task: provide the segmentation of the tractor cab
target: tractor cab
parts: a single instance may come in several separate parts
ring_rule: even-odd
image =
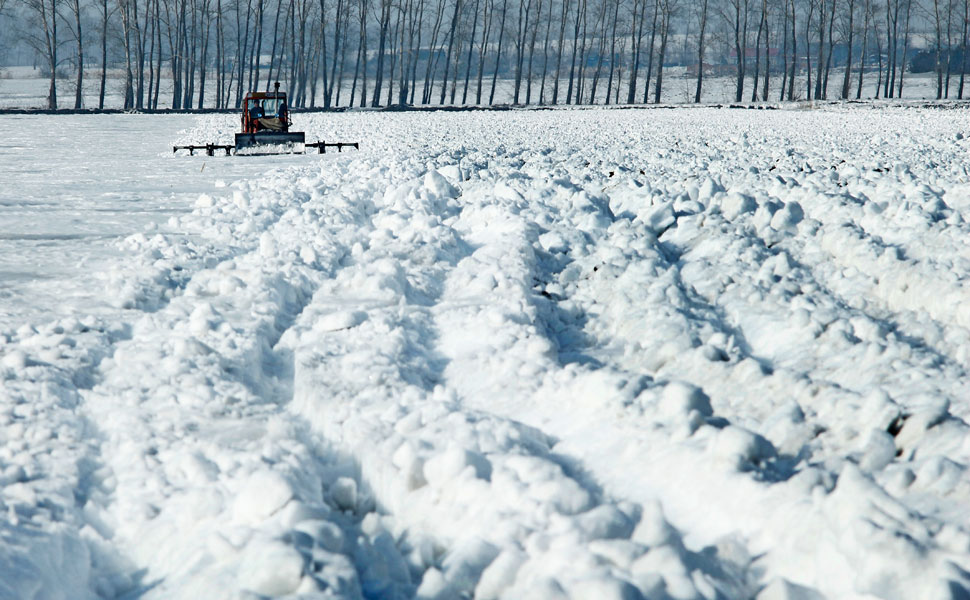
[[[286,94],[279,91],[279,83],[276,82],[274,92],[250,92],[245,96],[241,118],[242,122],[242,133],[253,134],[262,131],[288,132],[290,124],[289,111]]]
[[[279,90],[280,83],[276,82],[273,92],[250,92],[246,94],[242,107],[241,118],[241,132],[235,135],[235,149],[237,153],[244,150],[257,153],[300,152],[305,151],[305,134],[301,132],[290,132],[290,113],[286,94]]]

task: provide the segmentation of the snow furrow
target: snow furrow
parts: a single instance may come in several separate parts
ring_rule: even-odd
[[[456,207],[470,202],[437,172],[385,192],[382,206],[372,218],[373,231],[365,231],[355,260],[320,289],[296,328],[282,342],[294,348],[296,379],[294,407],[334,444],[359,460],[362,479],[372,491],[384,527],[409,551],[409,567],[421,598],[474,593],[476,597],[554,597],[565,594],[633,593],[636,576],[630,566],[644,551],[629,539],[640,515],[640,508],[599,502],[581,483],[567,475],[550,451],[552,440],[539,431],[466,405],[462,384],[447,377],[447,359],[441,354],[446,338],[439,317],[446,312],[477,306],[476,283],[462,287],[463,297],[450,297],[450,265],[474,259],[476,240],[464,241],[451,229],[465,217]],[[637,583],[654,590],[662,579]],[[509,527],[482,527],[504,521]],[[475,333],[461,326],[462,338]]]
[[[337,266],[347,249],[322,236],[315,225],[326,188],[314,179],[276,190],[272,178],[221,205],[205,206],[193,216],[204,226],[214,209],[243,215],[236,227],[244,232],[253,220],[264,222],[248,245],[255,249],[192,275],[183,294],[135,324],[132,340],[118,345],[112,358],[101,364],[101,382],[85,396],[85,411],[100,430],[103,486],[111,493],[91,510],[91,518],[103,523],[106,541],[131,562],[116,574],[116,592],[138,589],[138,594],[166,597],[174,593],[202,596],[248,591],[274,595],[303,591],[343,597],[359,596],[363,589],[356,566],[358,555],[372,552],[369,543],[361,540],[360,519],[343,514],[342,495],[356,484],[344,475],[347,462],[283,409],[292,385],[288,380],[287,355],[274,352],[273,346],[306,305],[321,280]],[[327,214],[335,223],[354,223],[367,204]]]

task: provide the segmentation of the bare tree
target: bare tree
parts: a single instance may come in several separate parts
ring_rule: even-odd
[[[970,0],[964,0],[963,7],[963,26],[960,46],[961,50],[962,61],[960,73],[958,93],[958,98],[963,99],[965,76],[967,69],[968,62],[967,58],[968,40],[968,24],[970,24]]]
[[[536,17],[531,28],[531,35],[528,46],[529,55],[526,73],[526,104],[531,104],[533,77],[533,66],[537,37],[541,28],[540,25],[542,13],[543,0],[535,0],[536,10]]]
[[[503,0],[502,17],[499,26],[499,38],[497,47],[489,97],[489,104],[494,104],[494,100],[496,88],[498,71],[500,66],[504,39],[508,0]]]
[[[559,89],[561,74],[564,40],[565,31],[567,20],[569,4],[569,0],[563,0],[561,14],[559,39],[557,47],[557,59],[555,76],[553,84],[553,94],[552,103],[557,105],[558,101]]]
[[[654,0],[653,14],[648,49],[647,70],[644,83],[643,97],[642,101],[645,105],[648,101],[650,82],[652,77],[652,73],[654,57],[655,44],[657,29],[657,22],[660,10],[660,0]]]
[[[74,27],[71,31],[76,45],[76,85],[74,108],[76,110],[82,107],[83,74],[84,66],[83,38],[82,29],[82,10],[80,0],[68,0],[68,4],[74,19]]]
[[[574,26],[571,63],[566,98],[567,104],[571,102],[573,93],[578,46],[579,46],[579,36],[581,24],[585,12],[586,0],[577,0],[577,7]]]
[[[538,104],[545,104],[545,95],[546,79],[548,72],[548,59],[549,47],[553,17],[552,13],[553,7],[553,0],[549,0],[549,12],[546,21],[546,27],[545,38],[543,48],[543,64],[541,78],[539,97]]]
[[[805,24],[806,64],[806,99],[813,99],[812,80],[811,41],[811,33],[812,19],[816,6],[815,0],[809,0],[808,6],[809,10],[806,17]]]
[[[106,87],[107,71],[107,36],[109,18],[110,17],[108,0],[101,0],[101,71],[98,109],[104,109],[104,103]]]
[[[445,71],[442,83],[441,91],[439,100],[439,104],[444,104],[445,99],[448,76],[452,61],[452,55],[454,48],[458,23],[458,19],[461,9],[461,4],[462,0],[454,0],[454,9],[448,36],[448,49],[445,58]]]
[[[770,25],[771,11],[771,5],[765,0],[764,10],[766,15],[765,20],[766,25],[764,39],[764,70],[762,96],[762,101],[768,101],[769,97],[769,91],[771,71],[771,29]],[[784,22],[782,26],[784,29]]]
[[[697,57],[697,75],[694,99],[694,103],[700,103],[702,95],[702,87],[704,71],[704,64],[706,45],[706,38],[705,38],[707,26],[709,0],[701,0],[701,4],[699,8],[699,27]]]
[[[661,37],[658,57],[657,72],[657,77],[655,85],[654,103],[660,104],[663,79],[663,71],[671,20],[675,7],[673,0],[660,0],[659,4],[661,11],[660,25],[661,29]]]
[[[854,20],[855,6],[855,0],[848,0],[847,11],[847,21],[845,35],[847,42],[847,54],[846,65],[840,97],[842,99],[849,99],[851,79],[853,48]]]
[[[483,20],[482,37],[479,48],[478,64],[476,78],[476,104],[481,104],[482,100],[483,81],[483,77],[485,69],[485,59],[487,55],[488,44],[490,37],[494,20],[494,12],[495,0],[485,0],[485,9],[483,13]]]
[[[797,44],[797,35],[796,20],[797,14],[795,4],[795,0],[789,0],[791,20],[791,41],[792,49],[789,75],[788,80],[788,100],[794,102],[795,76],[798,63]]]
[[[896,90],[896,98],[901,97],[903,89],[905,66],[909,49],[910,37],[910,20],[912,5],[912,0],[906,0],[905,7],[903,30],[903,46],[900,54],[898,58],[898,70],[899,78],[898,87]]]
[[[765,33],[767,12],[767,0],[762,0],[762,3],[758,29],[755,40],[755,62],[753,74],[751,102],[757,101],[758,95],[758,80],[761,63],[761,42],[762,34]]]
[[[866,61],[868,54],[868,47],[870,23],[874,23],[872,12],[873,6],[871,0],[865,0],[863,11],[864,15],[863,32],[863,40],[861,45],[861,49],[858,73],[858,83],[856,95],[856,99],[861,99]]]
[[[431,101],[432,93],[432,86],[436,72],[437,61],[441,51],[438,47],[438,38],[443,20],[445,9],[445,0],[438,0],[435,13],[435,20],[432,29],[429,47],[430,52],[427,60],[422,98],[422,104],[427,104]]]
[[[610,40],[610,68],[608,78],[606,94],[604,104],[610,104],[610,95],[613,84],[617,63],[617,28],[619,17],[620,0],[612,0],[614,9],[612,19],[612,23]],[[619,87],[619,81],[617,81],[617,90]],[[550,0],[550,9],[552,4]]]
[[[726,5],[722,11],[722,16],[733,33],[733,44],[736,57],[736,82],[735,101],[740,102],[743,98],[744,80],[746,72],[747,33],[749,13],[749,0],[728,0]]]
[[[462,105],[467,104],[468,92],[470,81],[472,58],[474,47],[474,41],[477,31],[479,10],[481,5],[481,0],[475,0],[472,18],[472,29],[467,54],[462,99]]]
[[[836,12],[838,4],[838,0],[831,0],[829,7],[829,15],[827,29],[827,46],[824,70],[824,75],[822,79],[821,97],[825,100],[828,96],[828,84],[830,77],[832,63],[832,59],[834,52],[834,25]]]
[[[826,14],[826,2],[834,3],[834,0],[820,0],[818,7],[818,34],[817,51],[816,74],[814,94],[809,89],[809,98],[822,99],[823,95],[822,88],[824,66],[825,62],[825,46]]]
[[[634,0],[632,15],[631,42],[631,61],[630,76],[627,99],[628,104],[634,104],[637,84],[637,80],[640,64],[640,60],[644,28],[646,5],[649,0]]]
[[[38,53],[45,57],[49,74],[48,109],[57,109],[56,75],[57,77],[59,41],[57,31],[58,10],[60,5],[60,0],[24,0],[30,18],[39,32],[32,30],[25,33],[25,39]]]

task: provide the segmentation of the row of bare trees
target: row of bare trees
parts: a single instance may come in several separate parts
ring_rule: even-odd
[[[85,69],[97,65],[97,107],[105,107],[109,79],[117,84],[125,109],[238,107],[246,90],[268,89],[272,81],[284,81],[295,107],[420,105],[642,103],[662,101],[671,65],[683,66],[693,88],[683,100],[703,101],[711,77],[732,77],[735,101],[899,97],[903,92],[906,67],[916,45],[934,54],[938,97],[950,97],[952,76],[960,74],[955,96],[963,98],[970,0],[0,0],[0,11],[14,9],[23,24],[20,35],[32,45],[50,75],[49,108],[57,108],[57,72],[73,72],[74,108],[85,105]]]

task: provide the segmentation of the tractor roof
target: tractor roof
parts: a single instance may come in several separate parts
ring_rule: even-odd
[[[286,100],[286,92],[250,92],[245,95],[245,100],[279,99]]]

